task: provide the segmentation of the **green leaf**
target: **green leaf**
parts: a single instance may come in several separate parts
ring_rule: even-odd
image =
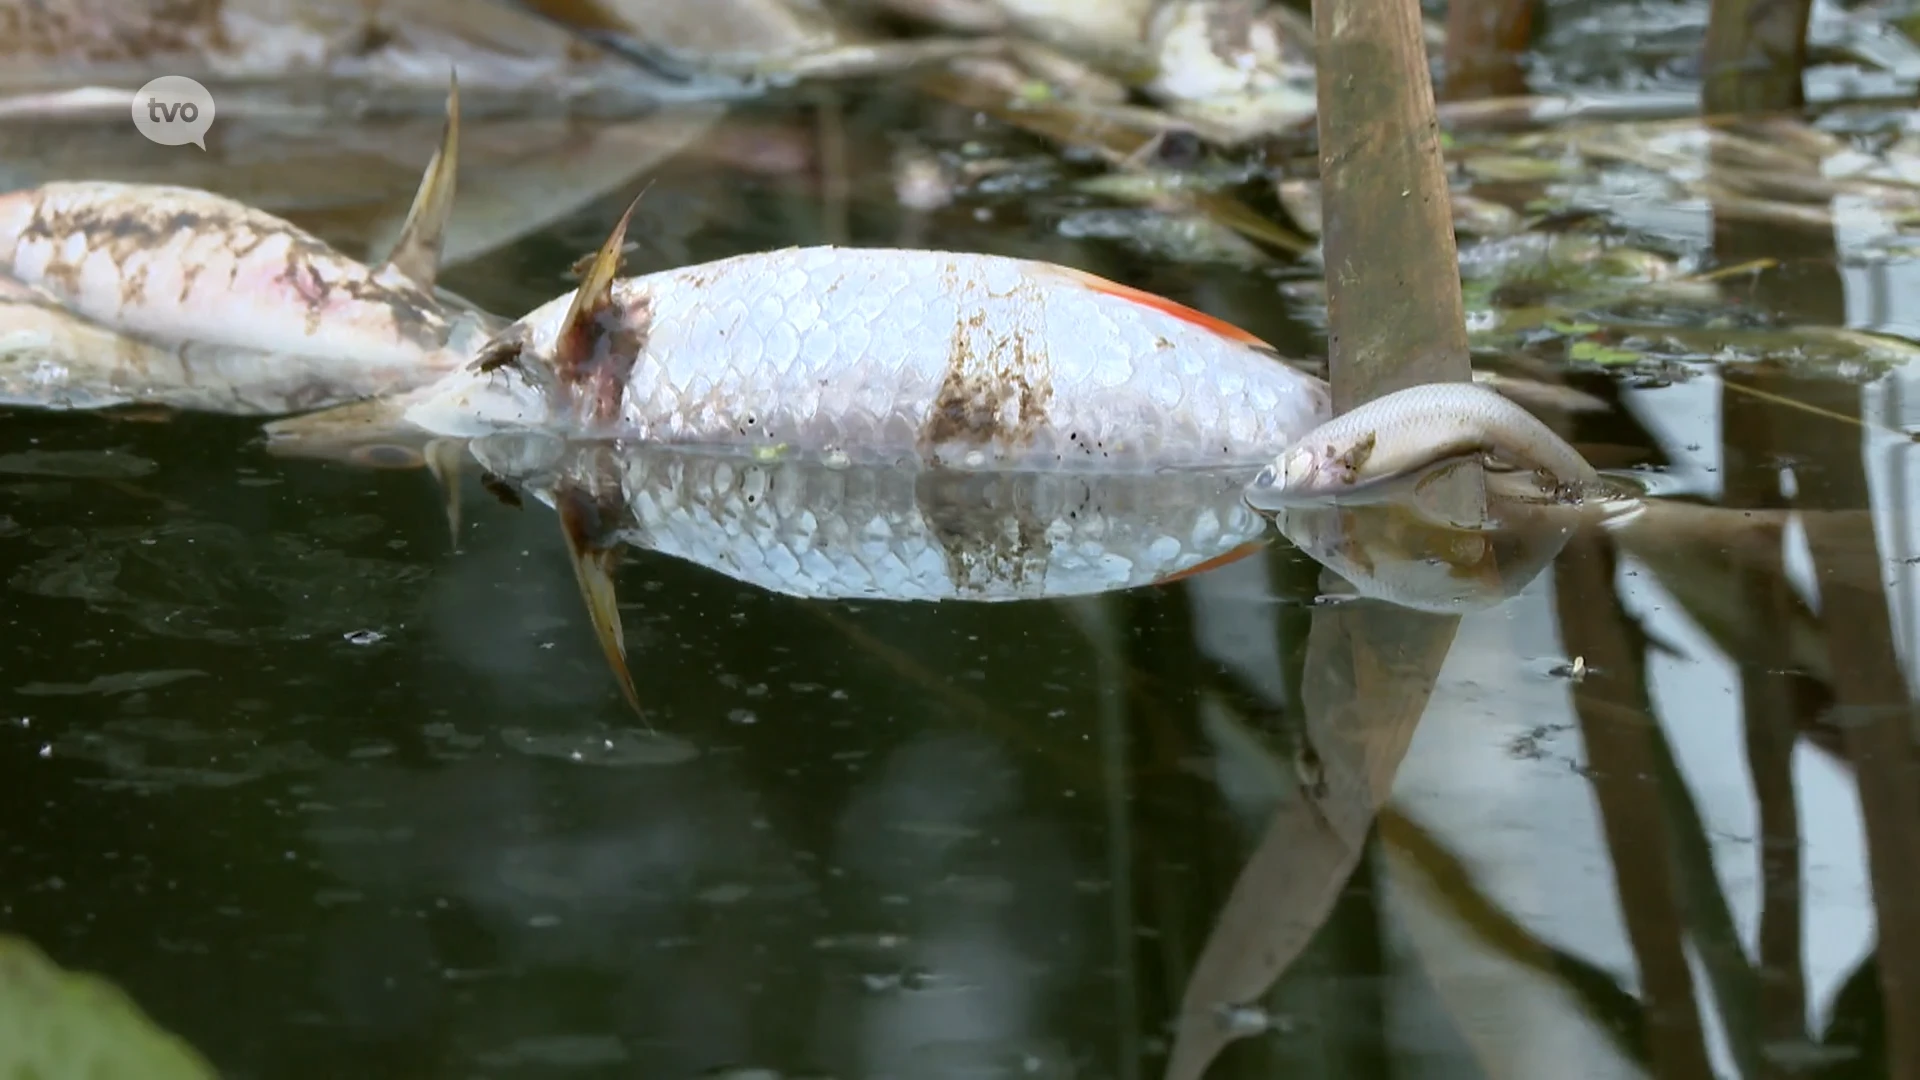
[[[1611,366],[1617,366],[1637,363],[1642,359],[1641,355],[1627,350],[1614,348],[1592,341],[1578,341],[1570,345],[1570,357],[1575,361],[1582,361]]]
[[[95,975],[65,971],[25,939],[0,936],[0,1080],[80,1080],[97,1077],[138,1077],[142,1080],[215,1080],[217,1073],[190,1045],[151,1023],[136,1003],[110,982]]]
[[[1055,96],[1053,86],[1042,80],[1032,79],[1020,84],[1017,94],[1019,100],[1029,103],[1041,103],[1053,100]]]
[[[1565,336],[1578,337],[1593,333],[1600,329],[1598,324],[1583,322],[1571,322],[1555,319],[1547,322],[1544,328]]]

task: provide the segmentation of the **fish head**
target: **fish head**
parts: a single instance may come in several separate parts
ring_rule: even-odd
[[[1283,451],[1254,477],[1247,489],[1248,502],[1256,509],[1271,509],[1295,501],[1310,501],[1350,492],[1357,486],[1363,466],[1374,448],[1375,436],[1371,431],[1340,432],[1329,438],[1325,433],[1334,425],[1328,425]]]
[[[535,313],[494,333],[469,351],[469,361],[404,399],[402,403],[405,419],[415,427],[442,435],[473,438],[501,430],[545,429],[552,425],[562,401],[561,389],[550,365],[541,360],[540,312],[538,308]]]

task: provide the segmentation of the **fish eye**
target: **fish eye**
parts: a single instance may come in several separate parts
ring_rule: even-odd
[[[410,447],[392,444],[376,444],[354,448],[349,455],[349,459],[356,464],[375,468],[392,469],[414,468],[424,464],[424,458],[420,452]]]
[[[1278,481],[1278,473],[1274,465],[1268,465],[1257,474],[1253,481],[1254,486],[1261,488],[1270,488]]]

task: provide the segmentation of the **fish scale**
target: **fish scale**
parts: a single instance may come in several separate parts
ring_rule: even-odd
[[[554,489],[568,484],[618,494],[617,518],[601,545],[627,544],[688,561],[772,593],[818,599],[1011,601],[1086,595],[1153,584],[1234,552],[1265,535],[1265,520],[1240,500],[1243,478],[1225,474],[980,472],[831,465],[814,460],[764,461],[667,447],[625,447],[617,452],[575,443],[562,463],[544,465],[531,477],[516,448],[523,436],[492,436],[469,443],[474,457],[491,472],[520,480],[542,501],[552,506]]]
[[[530,364],[453,374],[411,403],[408,419],[436,434],[477,435],[507,426],[561,435],[700,444],[756,443],[884,460],[910,454],[962,466],[1116,468],[1263,463],[1330,412],[1325,385],[1246,337],[1164,301],[1144,302],[1119,286],[1051,264],[1010,257],[937,251],[812,247],[757,253],[615,281],[611,290],[614,309],[644,340],[625,380],[616,421],[595,426],[550,373],[555,344],[574,293],[549,300],[507,332],[525,334]]]

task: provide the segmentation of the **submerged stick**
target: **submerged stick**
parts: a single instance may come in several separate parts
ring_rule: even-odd
[[[1457,258],[1418,0],[1314,0],[1329,351],[1334,411],[1338,414],[1393,391],[1431,383],[1472,381]],[[1230,1042],[1251,1033],[1248,1027],[1220,1023],[1220,1017],[1261,997],[1285,972],[1328,913],[1368,847],[1372,817],[1384,802],[1452,642],[1459,617],[1416,612],[1366,600],[1316,609],[1308,636],[1302,704],[1322,762],[1336,766],[1323,784],[1277,814],[1269,836],[1298,836],[1294,816],[1323,822],[1311,869],[1317,893],[1283,909],[1257,901],[1282,895],[1287,865],[1277,845],[1266,845],[1249,860],[1188,978],[1165,1074],[1168,1080],[1200,1078]],[[1480,464],[1473,460],[1432,484],[1438,510],[1454,521],[1481,521],[1486,507]]]

